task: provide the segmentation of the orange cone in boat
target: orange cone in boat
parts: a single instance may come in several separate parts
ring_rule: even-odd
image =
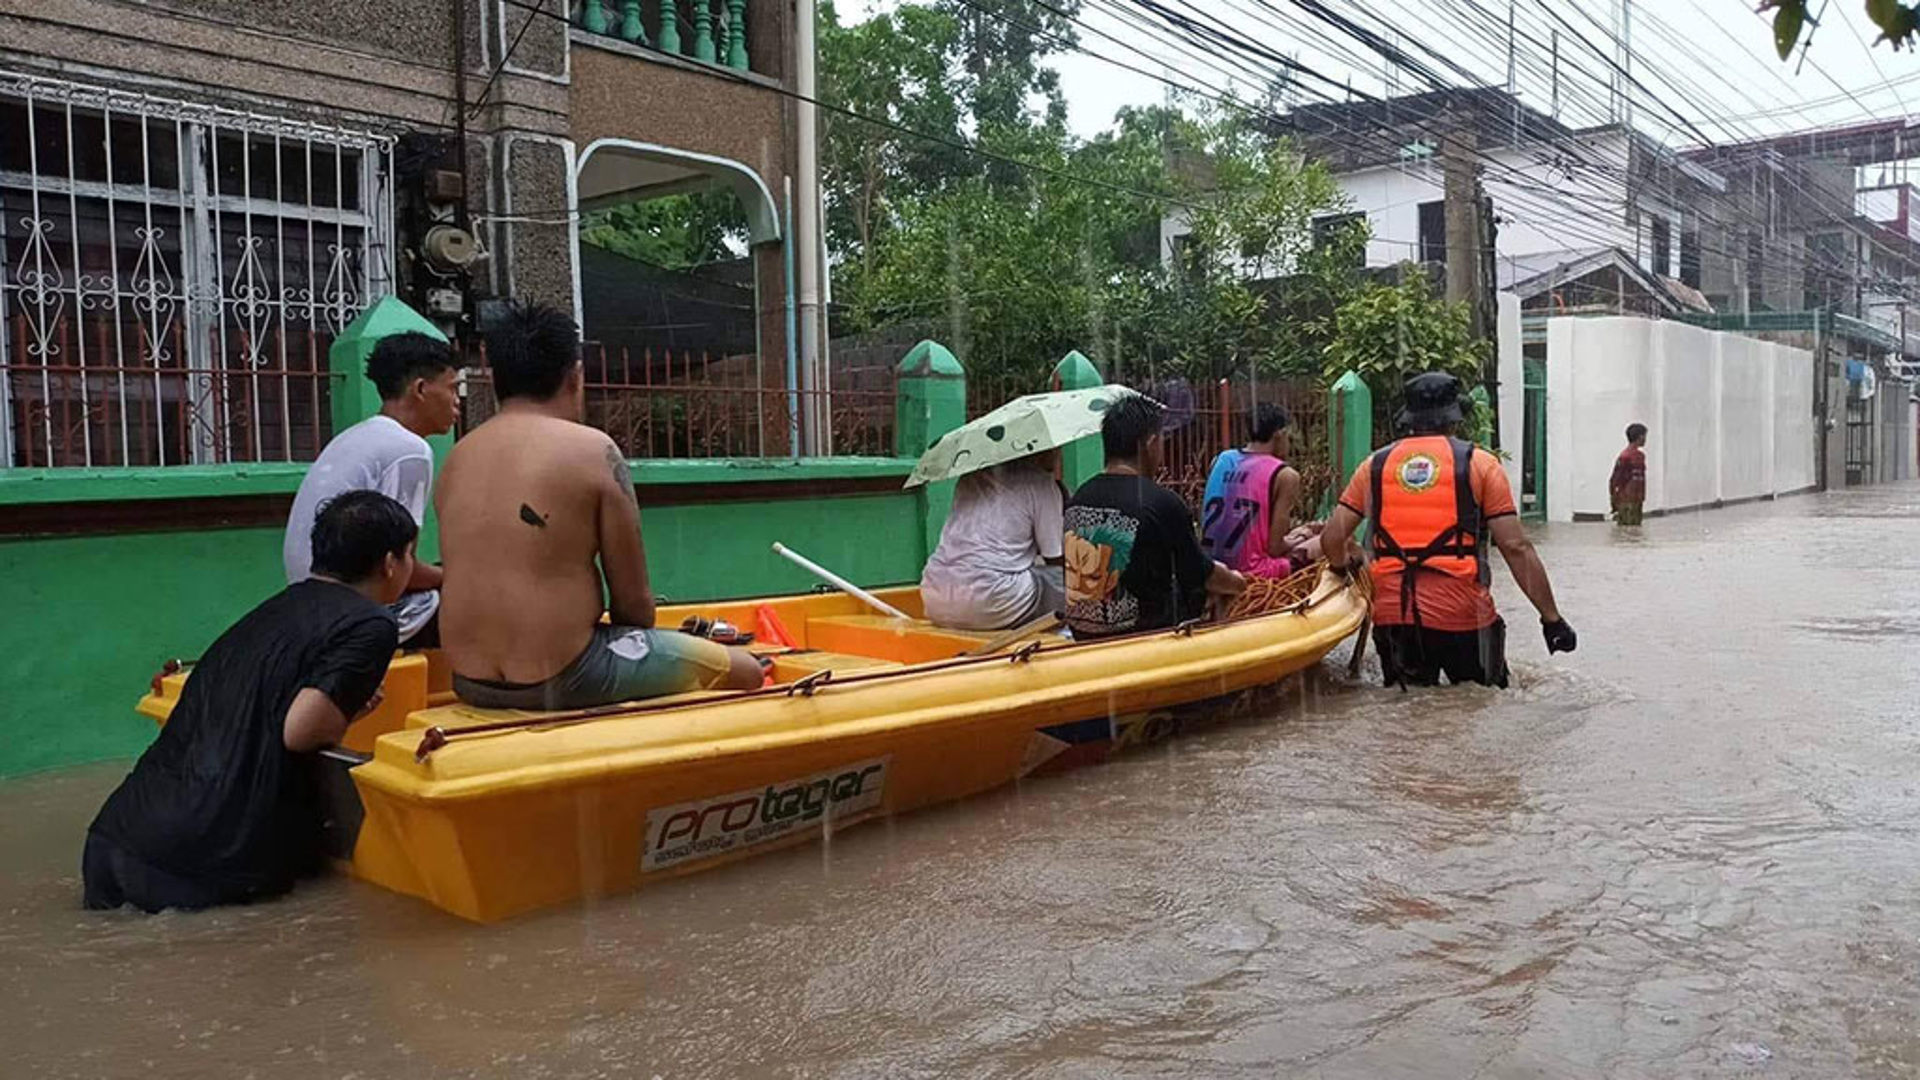
[[[790,635],[773,609],[769,606],[764,604],[757,607],[756,616],[758,636],[760,640],[790,648],[798,648],[797,642]]]

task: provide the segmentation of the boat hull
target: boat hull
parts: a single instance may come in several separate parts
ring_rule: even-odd
[[[805,694],[779,688],[756,694],[499,731],[466,731],[507,716],[454,705],[411,716],[408,729],[379,737],[372,761],[351,771],[365,813],[351,863],[354,874],[476,921],[490,921],[557,904],[613,894],[816,838],[868,819],[976,795],[1029,775],[1092,761],[1166,731],[1158,714],[1276,682],[1317,663],[1362,624],[1367,604],[1361,588],[1329,579],[1301,610],[1178,632],[1049,647],[979,660],[949,660],[854,674]],[[431,725],[453,735],[421,760],[423,730]]]

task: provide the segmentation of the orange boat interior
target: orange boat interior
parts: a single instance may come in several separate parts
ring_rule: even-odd
[[[943,629],[924,621],[917,588],[878,589],[874,595],[913,618],[904,621],[877,612],[853,596],[839,592],[661,606],[656,625],[675,629],[690,617],[724,622],[755,637],[748,648],[771,659],[773,684],[787,685],[829,669],[840,674],[948,660],[992,641],[995,635]],[[383,682],[381,705],[353,725],[342,745],[347,749],[369,754],[378,735],[405,728],[410,713],[454,702],[451,668],[437,649],[397,653]],[[139,710],[162,724],[170,714],[192,669],[156,677],[152,691],[140,702]]]

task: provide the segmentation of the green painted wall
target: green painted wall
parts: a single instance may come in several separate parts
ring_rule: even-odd
[[[136,755],[150,741],[154,728],[131,710],[154,673],[167,658],[196,658],[225,628],[283,585],[280,529],[254,527],[102,536],[0,538],[0,777],[64,765]],[[898,490],[916,462],[908,458],[652,461],[634,463],[653,588],[673,603],[811,590],[816,580],[770,550],[776,540],[865,587],[915,582],[939,535],[952,490]],[[307,471],[302,463],[198,467],[0,470],[0,507],[292,494]],[[377,339],[400,330],[439,333],[397,299],[387,298],[353,322],[329,353],[334,374],[346,384],[333,392],[336,431],[379,411],[380,401],[360,372]],[[903,426],[910,416],[916,440],[931,441],[964,421],[964,372],[944,347],[925,341],[902,366],[922,377],[901,379]],[[437,558],[437,520],[429,514],[419,545],[423,557]],[[739,484],[750,484],[752,497],[718,502]],[[882,490],[845,493],[849,481],[876,483]],[[450,437],[433,439],[438,463],[450,452]],[[838,486],[842,494],[822,495],[823,485]]]
[[[281,530],[254,528],[205,532],[0,541],[0,675],[0,776],[135,754],[152,738],[153,724],[131,711],[153,673],[169,657],[193,657],[234,619],[284,583],[280,562]]]
[[[211,531],[0,540],[0,728],[0,776],[138,754],[155,729],[132,709],[151,676],[168,657],[195,658],[224,628],[282,585],[279,528],[243,528]],[[928,547],[925,506],[917,494],[887,492],[815,496],[820,481],[867,477],[906,478],[912,462],[871,460],[788,463],[643,463],[634,467],[637,483],[705,490],[731,482],[789,481],[794,498],[647,507],[642,515],[654,587],[674,602],[808,590],[814,581],[769,550],[776,539],[866,586],[916,581]],[[215,491],[294,490],[298,475],[266,483],[245,478],[212,484]],[[0,484],[0,504],[36,486],[19,476],[12,492]],[[120,487],[116,496],[125,499],[141,488]],[[158,489],[185,482],[170,476]]]

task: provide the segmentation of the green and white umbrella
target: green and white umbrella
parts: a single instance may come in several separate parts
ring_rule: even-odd
[[[904,486],[908,488],[957,477],[1065,445],[1099,431],[1104,414],[1113,402],[1134,391],[1116,384],[1087,389],[1033,394],[1020,397],[940,437],[920,460]]]

